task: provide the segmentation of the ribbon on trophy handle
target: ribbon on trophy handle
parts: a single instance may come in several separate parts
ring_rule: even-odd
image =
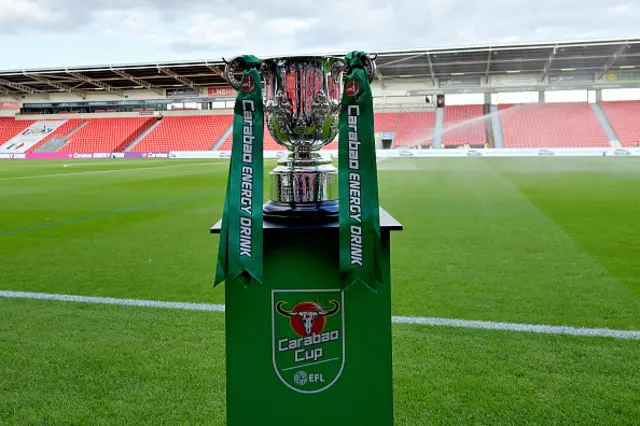
[[[345,57],[344,89],[339,118],[339,229],[340,253],[340,271],[343,289],[357,282],[362,283],[374,291],[382,281],[381,241],[374,124],[373,98],[370,82],[375,74],[375,63],[365,52],[353,51]]]
[[[263,167],[264,107],[260,72],[261,62],[256,56],[246,55],[238,57],[227,63],[225,74],[232,87],[238,91],[234,108],[232,153],[229,168],[219,245],[217,266],[214,286],[224,281],[238,280],[246,286],[253,281],[263,283]],[[235,77],[235,71],[237,66],[242,66],[244,70],[240,82]]]

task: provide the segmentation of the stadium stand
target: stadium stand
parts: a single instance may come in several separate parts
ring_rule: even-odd
[[[232,124],[233,116],[229,114],[224,115],[184,116],[164,116],[159,123],[132,148],[130,152],[150,152],[157,151],[161,152],[172,151],[203,150],[210,150]]]
[[[90,152],[118,152],[123,150],[146,130],[155,120],[155,118],[126,117],[128,118],[99,118],[88,120],[87,124],[80,129],[71,136],[68,143],[58,151],[69,153],[75,152],[79,153]]]
[[[627,147],[634,147],[640,139],[640,101],[619,101],[615,102],[604,102],[600,104],[611,125],[619,138],[622,144]]]
[[[442,143],[446,147],[490,145],[500,148],[616,147],[616,135],[626,147],[634,147],[640,138],[640,103],[637,99],[640,38],[627,38],[510,45],[486,45],[378,52],[376,62],[380,72],[372,86],[376,100],[376,133],[395,132],[394,146],[398,148],[431,144],[436,127],[443,130]],[[0,70],[0,117],[0,139],[4,143],[38,120],[80,119],[82,126],[65,125],[34,146],[29,145],[30,151],[55,151],[69,139],[62,152],[149,151],[231,149],[231,137],[225,137],[232,123],[231,109],[235,93],[224,77],[225,60],[110,65],[38,69],[20,72]],[[528,105],[500,105],[495,119],[483,120],[482,115],[497,110],[491,105],[459,105],[466,103],[501,102],[542,102]],[[300,96],[290,74],[283,87],[292,100]],[[264,147],[268,150],[283,150],[266,131]],[[636,99],[632,101],[601,102],[598,109],[585,102],[603,99]],[[341,96],[333,79],[328,79],[328,90],[335,96]],[[320,87],[323,81],[306,76],[309,87]],[[196,98],[181,89],[188,86],[198,92]],[[544,103],[553,99],[565,102],[579,99],[581,103]],[[32,121],[12,119],[17,114]],[[337,148],[335,141],[325,148]]]
[[[69,137],[69,142],[58,152],[114,152],[123,151],[147,130],[152,129],[130,150],[134,152],[158,152],[192,150],[210,150],[232,125],[233,118],[231,114],[216,115],[166,116],[161,119],[144,117],[71,119],[28,150],[33,153],[51,140],[66,136],[80,125],[86,123]],[[588,103],[536,103],[532,104],[504,104],[499,106],[505,148],[561,148],[610,147],[610,142]],[[375,117],[375,132],[396,132],[395,146],[399,147],[418,144],[429,145],[433,137],[435,121],[435,112],[376,112]],[[473,145],[483,145],[486,141],[485,124],[481,118],[484,110],[479,105],[445,106],[444,113],[444,130],[471,120],[471,123],[444,132],[442,142],[448,146]],[[640,101],[601,102],[602,109],[625,147],[634,147],[640,136]],[[17,120],[12,117],[0,117],[0,144],[6,142],[37,121],[31,120]],[[269,133],[265,130],[265,150],[282,150]],[[231,150],[231,133],[218,149]],[[338,149],[335,140],[324,149]]]
[[[506,148],[567,148],[590,147],[610,147],[609,143],[605,133],[588,103],[537,103],[516,105],[510,104],[499,105],[500,117],[502,124],[504,144]]]
[[[46,143],[51,140],[55,138],[59,138],[64,137],[70,133],[81,124],[87,120],[77,119],[70,119],[66,123],[59,127],[53,132],[28,150],[28,152],[35,152]]]
[[[23,131],[28,127],[36,122],[32,120],[16,120],[12,117],[0,117],[0,145],[6,142]]]
[[[399,115],[399,120],[397,126],[396,138],[394,144],[395,146],[422,145],[430,145],[433,139],[435,120],[435,112],[404,112]]]
[[[486,133],[484,120],[479,119],[484,116],[483,110],[481,105],[463,105],[459,106],[446,106],[444,109],[444,121],[443,138],[442,142],[447,146],[458,146],[468,144],[472,146],[484,145],[486,142]]]

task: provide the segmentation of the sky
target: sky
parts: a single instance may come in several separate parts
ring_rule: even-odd
[[[640,0],[556,0],[547,2],[536,0],[248,0],[241,1],[223,0],[0,0],[0,70],[88,65],[216,59],[244,54],[263,56],[308,53],[329,53],[356,50],[374,52],[380,50],[505,43],[613,38],[631,38],[640,36]]]

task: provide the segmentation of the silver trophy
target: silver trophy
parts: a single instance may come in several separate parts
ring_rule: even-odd
[[[270,174],[270,199],[264,206],[265,219],[277,220],[332,221],[338,219],[338,169],[332,165],[331,158],[323,157],[319,152],[321,148],[335,140],[338,133],[338,119],[342,94],[343,74],[346,68],[338,57],[313,56],[263,58],[260,72],[264,90],[266,127],[276,142],[290,151],[278,160],[278,165]],[[226,63],[224,75],[229,84],[237,91],[240,87],[240,82],[237,78],[242,67],[242,57],[237,57]],[[371,82],[375,73],[375,58],[365,57],[365,68]]]

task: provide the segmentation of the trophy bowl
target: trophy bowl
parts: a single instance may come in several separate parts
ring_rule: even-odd
[[[344,65],[340,58],[328,56],[294,56],[263,59],[260,71],[264,92],[266,126],[273,139],[288,150],[286,155],[280,156],[277,167],[270,173],[269,201],[263,207],[265,219],[290,221],[317,222],[338,221],[338,169],[332,165],[331,157],[323,157],[318,151],[336,139],[338,132],[338,122],[342,92]],[[242,57],[237,57],[226,63],[224,74],[229,84],[237,90],[241,86],[236,76],[241,69]],[[374,77],[375,63],[368,57],[365,65],[370,79]]]

